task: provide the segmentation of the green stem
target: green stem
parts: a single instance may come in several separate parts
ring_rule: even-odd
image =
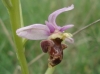
[[[13,38],[14,38],[14,41],[16,46],[16,54],[17,54],[17,57],[19,61],[21,66],[22,74],[29,74],[29,72],[28,72],[28,66],[27,65],[26,59],[24,54],[23,42],[22,42],[22,39],[18,37],[16,34],[16,30],[19,28],[23,25],[23,21],[22,20],[21,6],[20,6],[20,1],[19,0],[9,0],[10,2],[8,2],[8,0],[3,0],[3,1],[8,10],[10,15],[10,19],[11,19],[11,26],[12,26]],[[9,3],[11,3],[9,4]],[[10,5],[10,6],[9,6]]]
[[[12,6],[11,0],[2,0],[4,4],[7,8],[8,9],[10,9]]]
[[[46,72],[44,73],[47,74],[53,74],[53,73],[55,69],[55,67],[48,66],[48,68]]]

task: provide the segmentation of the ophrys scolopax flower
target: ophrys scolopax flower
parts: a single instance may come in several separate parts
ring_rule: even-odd
[[[71,24],[63,26],[63,27],[57,25],[55,21],[56,21],[56,17],[63,12],[71,10],[74,8],[74,5],[71,5],[71,6],[63,8],[60,9],[55,11],[49,15],[47,22],[46,20],[45,23],[47,25],[39,24],[35,24],[20,28],[16,31],[17,35],[24,38],[31,40],[44,40],[41,42],[41,46],[44,52],[48,52],[50,56],[50,57],[49,61],[50,65],[54,66],[59,63],[61,62],[63,55],[63,49],[67,47],[66,45],[60,43],[64,40],[65,40],[69,42],[73,43],[74,41],[72,37],[72,34],[68,33],[65,33],[64,31],[74,26],[74,25]]]

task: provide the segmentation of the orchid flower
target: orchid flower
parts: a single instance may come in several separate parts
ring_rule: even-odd
[[[31,40],[38,40],[49,39],[53,39],[60,38],[60,39],[68,41],[72,43],[73,41],[74,43],[73,37],[72,39],[72,34],[68,33],[65,33],[64,31],[74,26],[74,25],[71,24],[63,26],[64,27],[59,26],[58,27],[56,23],[55,20],[56,22],[56,17],[60,14],[66,11],[72,10],[74,7],[74,5],[70,5],[72,6],[62,8],[58,10],[55,11],[49,15],[48,20],[49,21],[45,21],[45,24],[47,25],[39,24],[35,24],[24,27],[17,29],[17,31],[16,32],[19,37],[21,37]]]

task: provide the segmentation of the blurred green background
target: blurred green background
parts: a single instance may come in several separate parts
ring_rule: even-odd
[[[69,6],[72,4],[74,4],[75,8],[71,11],[65,12],[57,17],[57,24],[59,25],[72,24],[76,25],[74,27],[66,31],[73,33],[85,26],[93,22],[98,19],[100,19],[100,0],[21,0],[22,8],[23,15],[24,25],[28,25],[36,23],[40,23],[44,24],[45,20],[48,18],[49,14],[56,10],[64,7]],[[64,57],[62,62],[58,65],[57,66],[55,71],[54,74],[100,74],[100,22],[99,22],[78,34],[74,36],[75,42],[74,44],[68,44],[69,47],[68,48],[64,50]],[[3,4],[1,0],[0,1],[0,74],[20,74],[20,68],[16,55],[13,44],[13,41],[11,27],[9,16],[7,10]],[[25,53],[27,61],[29,65],[29,68],[30,74],[44,74],[45,70],[46,72],[48,61],[48,54],[44,54],[43,56],[43,53],[40,47],[40,41],[28,41],[25,46],[26,50]],[[38,57],[41,56],[40,58]],[[35,62],[34,60],[35,58]],[[32,61],[33,59],[33,63]]]

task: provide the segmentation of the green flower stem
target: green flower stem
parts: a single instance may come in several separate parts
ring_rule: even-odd
[[[22,26],[23,25],[22,16],[20,2],[19,0],[8,0],[10,1],[6,0],[3,0],[3,1],[9,12],[10,16],[12,29],[14,41],[16,46],[16,51],[17,57],[19,61],[21,66],[22,74],[29,74],[28,69],[27,63],[26,60],[24,53],[23,43],[21,38],[19,38],[16,34],[16,30]]]
[[[47,74],[53,74],[53,73],[55,69],[55,67],[48,66],[48,68],[46,72],[44,73]]]
[[[8,9],[10,9],[12,6],[11,0],[2,0],[4,4],[7,8]]]

